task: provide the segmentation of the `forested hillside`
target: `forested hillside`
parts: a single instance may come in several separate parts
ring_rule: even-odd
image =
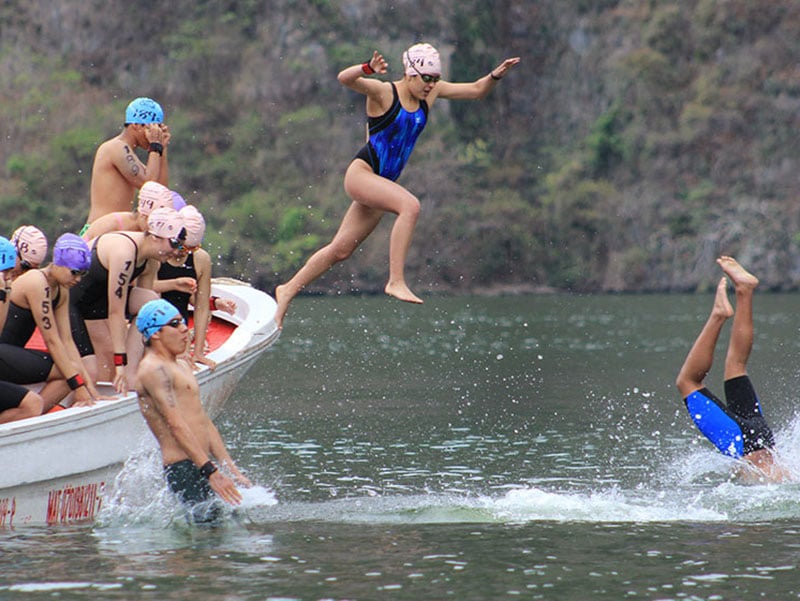
[[[401,77],[401,52],[415,41],[430,41],[441,50],[447,80],[466,81],[482,76],[507,56],[522,56],[522,62],[483,102],[438,102],[401,182],[420,197],[424,209],[409,258],[408,282],[416,292],[565,290],[582,291],[695,290],[716,280],[715,255],[733,253],[776,290],[800,285],[800,211],[796,197],[800,155],[800,4],[792,0],[460,0],[379,2],[375,0],[191,0],[123,2],[119,0],[8,0],[0,6],[0,208],[0,234],[31,221],[54,238],[65,230],[78,230],[86,219],[92,158],[97,144],[119,132],[127,103],[136,96],[149,95],[162,103],[171,132],[170,185],[203,210],[210,225],[206,245],[219,262],[215,273],[240,277],[268,290],[291,274],[311,252],[332,235],[349,202],[341,186],[344,169],[364,139],[364,99],[338,85],[336,73],[379,49],[390,61],[390,77]],[[382,291],[387,272],[389,216],[356,256],[314,284],[313,291]]]

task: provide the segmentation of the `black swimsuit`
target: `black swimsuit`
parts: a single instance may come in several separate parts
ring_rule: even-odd
[[[22,307],[10,301],[6,321],[0,336],[0,379],[18,384],[32,384],[46,381],[53,367],[54,363],[50,354],[43,351],[25,348],[36,328],[36,322],[31,310]],[[56,295],[51,304],[54,312],[61,299],[61,291],[60,286],[56,286]]]
[[[190,277],[196,280],[197,275],[193,260],[194,254],[190,253],[183,264],[179,265],[173,265],[168,262],[162,263],[158,273],[158,280],[165,280],[176,279],[182,277]],[[188,308],[190,299],[190,294],[179,290],[170,290],[162,293],[161,297],[175,306],[180,312],[184,319],[188,323],[190,313]]]
[[[108,318],[108,298],[109,276],[107,268],[103,266],[98,257],[97,248],[101,235],[93,244],[91,264],[87,275],[82,277],[81,281],[70,290],[70,319],[74,341],[82,357],[95,354],[84,320],[100,320]],[[138,246],[134,240],[124,232],[112,232],[125,237],[133,243],[135,249],[134,260],[134,268],[128,286],[128,293],[133,287],[132,283],[142,273],[147,265],[146,260],[138,266]],[[131,318],[128,310],[126,305],[126,317]]]

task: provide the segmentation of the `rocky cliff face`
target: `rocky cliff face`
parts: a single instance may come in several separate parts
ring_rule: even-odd
[[[468,81],[484,74],[506,56],[520,55],[524,61],[486,100],[476,103],[440,102],[401,182],[421,198],[424,210],[409,260],[409,276],[419,290],[691,290],[710,286],[715,279],[714,257],[721,253],[738,255],[771,289],[795,288],[800,280],[797,203],[799,78],[800,7],[788,0],[564,1],[302,1],[145,2],[12,0],[0,7],[0,114],[0,159],[7,170],[0,184],[0,203],[9,233],[18,223],[36,221],[54,237],[85,220],[91,159],[95,146],[118,131],[125,104],[134,96],[149,94],[163,103],[175,139],[171,151],[172,185],[205,212],[211,225],[207,241],[224,271],[269,286],[291,274],[316,247],[332,235],[349,201],[340,187],[344,168],[363,140],[363,99],[337,85],[336,72],[379,49],[389,57],[392,76],[399,77],[401,50],[422,38],[439,46],[449,80]],[[381,290],[386,276],[386,223],[355,257],[317,284],[317,290]]]

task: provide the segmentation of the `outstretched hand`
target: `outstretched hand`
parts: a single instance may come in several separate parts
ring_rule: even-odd
[[[511,58],[507,58],[491,71],[492,75],[496,78],[499,79],[505,76],[508,71],[520,62],[520,57],[515,57]]]
[[[388,70],[388,64],[382,54],[375,50],[369,62],[369,66],[373,69],[375,73],[380,74],[385,74]]]
[[[232,480],[219,471],[215,471],[211,475],[208,480],[211,487],[218,496],[228,503],[235,506],[240,504],[242,499],[241,493],[237,488]]]

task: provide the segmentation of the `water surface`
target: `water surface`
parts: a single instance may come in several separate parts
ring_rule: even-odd
[[[743,599],[800,597],[800,484],[745,486],[730,478],[732,462],[713,451],[694,429],[674,389],[674,377],[711,304],[711,296],[628,296],[429,298],[421,308],[381,298],[300,298],[294,303],[281,338],[242,382],[217,423],[234,455],[258,486],[221,529],[187,527],[164,488],[156,454],[148,443],[124,470],[97,523],[65,527],[16,529],[0,532],[0,599],[192,599],[196,601],[260,599]],[[785,462],[799,475],[800,428],[797,421],[798,298],[793,295],[761,295],[757,300],[756,342],[751,371]],[[721,390],[722,355],[709,378],[712,389]]]

